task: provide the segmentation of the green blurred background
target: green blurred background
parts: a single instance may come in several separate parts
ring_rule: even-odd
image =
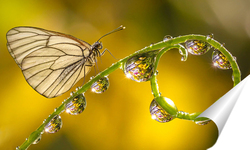
[[[190,34],[206,34],[213,33],[216,40],[225,44],[226,48],[236,57],[242,73],[242,79],[250,73],[249,64],[250,50],[250,0],[231,0],[225,1],[219,0],[175,0],[156,1],[148,0],[124,0],[120,1],[112,0],[103,1],[99,0],[87,0],[83,1],[75,0],[60,0],[40,1],[28,0],[24,1],[16,0],[0,0],[0,80],[1,88],[0,93],[1,97],[0,104],[0,150],[10,150],[21,144],[42,122],[63,100],[69,96],[69,92],[55,99],[48,99],[40,95],[31,88],[25,80],[20,69],[9,54],[6,45],[6,34],[9,29],[18,26],[33,26],[69,34],[93,44],[99,37],[121,25],[126,26],[126,30],[114,34],[102,39],[104,48],[108,48],[116,58],[123,58],[144,47],[162,40],[165,35],[176,36]],[[168,123],[159,123],[151,119],[149,108],[150,103],[153,98],[149,82],[139,83],[127,79],[120,69],[109,75],[111,87],[104,94],[95,94],[89,91],[85,93],[87,101],[87,108],[81,115],[73,116],[64,113],[60,115],[63,121],[63,127],[58,133],[52,134],[44,133],[39,144],[30,146],[29,150],[56,150],[111,149],[153,149],[202,150],[212,146],[216,141],[218,133],[215,123],[211,123],[205,126],[199,126],[190,121],[176,119]],[[158,78],[160,92],[165,96],[173,100],[179,109],[188,112],[202,112],[233,87],[230,70],[220,70],[213,67],[211,61],[211,51],[202,56],[190,56],[186,62],[180,62],[181,57],[176,49],[166,53],[161,59],[158,69],[159,73]],[[98,63],[99,70],[102,71],[116,61],[112,56],[107,53],[102,58],[102,62]],[[96,74],[93,69],[86,79]],[[81,80],[76,86],[82,85]]]

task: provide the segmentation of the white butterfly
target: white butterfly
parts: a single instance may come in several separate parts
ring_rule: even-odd
[[[91,67],[95,65],[96,59],[97,57],[103,55],[99,52],[102,48],[102,44],[99,40],[103,37],[111,33],[124,29],[121,25],[120,27],[108,33],[103,36],[96,42],[92,46],[86,42],[69,35],[61,33],[34,27],[17,27],[13,28],[7,32],[7,45],[9,52],[16,62],[21,69],[26,80],[32,88],[42,95],[48,98],[56,97],[66,92],[72,88],[78,81],[89,73],[91,69]]]

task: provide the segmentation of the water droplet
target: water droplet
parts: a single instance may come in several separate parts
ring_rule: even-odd
[[[159,73],[157,69],[154,74],[154,75],[158,75]]]
[[[74,92],[72,92],[71,91],[70,96],[73,96]]]
[[[86,104],[86,100],[83,94],[79,94],[81,95],[78,95],[71,100],[66,106],[66,112],[69,114],[73,115],[77,115],[81,113],[85,110],[87,102]]]
[[[181,58],[181,61],[185,61],[185,57],[183,55]]]
[[[75,91],[76,90],[77,92],[80,88],[81,87],[76,87]]]
[[[165,42],[172,39],[173,37],[170,35],[166,35],[165,37],[164,35],[163,41]]]
[[[159,96],[161,96],[161,92],[159,92]]]
[[[154,44],[155,43],[153,43],[152,42],[149,46],[151,49]]]
[[[182,55],[184,55],[182,51],[182,50],[179,49],[179,53]]]
[[[52,120],[46,125],[44,129],[45,129],[45,132],[50,133],[55,133],[59,131],[62,127],[62,121],[60,116],[58,115],[57,115],[52,118],[54,119],[50,119]]]
[[[173,116],[171,115],[167,112],[154,100],[153,100],[150,105],[150,111],[152,119],[156,120],[157,121],[162,123],[171,121],[172,119],[173,121]]]
[[[185,118],[189,118],[189,113],[182,111],[178,111],[177,117],[178,116],[180,118],[184,119]]]
[[[16,150],[20,150],[20,147],[18,146],[17,145]]]
[[[195,55],[200,55],[205,54],[210,48],[211,50],[211,46],[207,43],[199,40],[189,40],[185,42],[185,46],[190,54]]]
[[[214,38],[214,36],[211,32],[210,34],[206,36],[206,40],[208,40]]]
[[[32,144],[38,144],[40,141],[42,136],[41,133],[38,137]]]
[[[135,81],[140,82],[146,81],[150,80],[154,72],[153,73],[154,68],[155,56],[156,56],[155,52],[149,52],[141,54],[132,57],[128,59],[126,63],[125,62],[124,72],[127,77]]]
[[[230,63],[226,57],[218,50],[214,50],[212,54],[212,61],[214,66],[220,69],[231,69],[231,67]]]
[[[183,111],[179,111],[178,114],[179,114],[183,115],[187,113]]]
[[[55,107],[54,112],[56,112],[57,108],[56,109]]]
[[[98,93],[99,94],[105,92],[109,87],[109,81],[108,77],[101,77],[99,80],[92,84],[91,88],[92,92]]]
[[[193,121],[198,125],[205,125],[211,122],[211,120],[209,119],[205,120],[201,120]]]
[[[232,80],[234,83],[234,75],[232,75]]]
[[[237,59],[234,55],[233,57],[236,62]]]
[[[119,68],[122,69],[123,69],[123,63],[122,63]]]
[[[95,76],[91,76],[90,79],[92,80],[94,77]]]

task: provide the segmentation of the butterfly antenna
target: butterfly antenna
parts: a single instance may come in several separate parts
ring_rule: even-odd
[[[106,34],[101,37],[97,40],[97,42],[104,37],[112,33],[125,29],[125,28],[122,24],[121,26]]]

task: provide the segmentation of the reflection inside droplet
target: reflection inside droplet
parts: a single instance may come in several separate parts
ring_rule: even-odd
[[[99,94],[105,92],[109,87],[109,81],[108,77],[101,77],[99,80],[92,84],[91,88],[92,92],[98,93]]]
[[[125,62],[124,72],[126,76],[127,77],[135,81],[140,82],[146,81],[150,80],[154,72],[155,53],[156,52],[148,52],[146,53],[140,54],[132,57],[128,59],[126,63]]]
[[[212,54],[212,61],[214,66],[220,69],[231,69],[231,67],[230,63],[226,57],[218,50],[214,50]]]
[[[52,120],[46,125],[44,129],[46,131],[44,132],[51,133],[55,133],[59,131],[62,127],[62,121],[60,116],[58,115],[57,115],[52,118],[54,119],[50,119]]]
[[[173,118],[173,116],[168,113],[154,100],[153,100],[150,105],[150,108],[151,118],[157,121],[162,123],[171,121]]]
[[[77,115],[81,113],[85,110],[87,102],[86,104],[86,100],[84,94],[80,94],[78,95],[71,100],[67,105],[66,103],[66,113],[73,115]]]
[[[185,46],[190,54],[195,55],[201,55],[206,53],[211,47],[209,44],[203,41],[197,40],[189,40],[185,42]]]

